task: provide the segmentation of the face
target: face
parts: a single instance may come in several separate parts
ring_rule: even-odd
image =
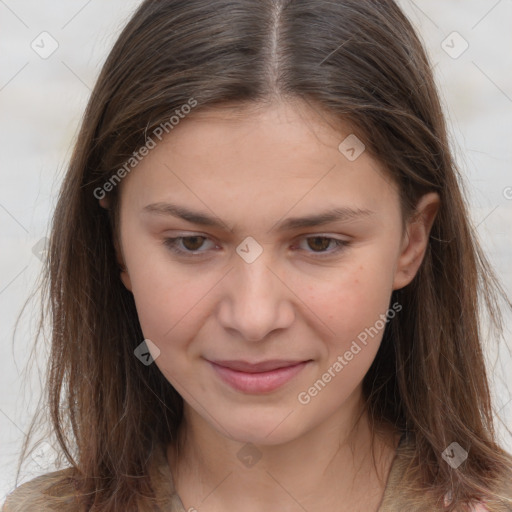
[[[390,302],[391,292],[411,281],[421,261],[433,215],[429,213],[432,200],[424,199],[420,219],[403,227],[397,188],[367,151],[354,160],[351,152],[342,152],[338,147],[351,133],[349,127],[335,129],[301,104],[281,104],[262,110],[235,114],[224,110],[196,112],[171,131],[122,182],[120,214],[120,245],[118,256],[126,268],[120,279],[133,294],[143,334],[160,350],[154,363],[184,399],[186,416],[234,440],[265,445],[292,441],[344,411],[360,396],[362,380],[377,353],[390,307],[397,322],[403,305],[393,306]]]

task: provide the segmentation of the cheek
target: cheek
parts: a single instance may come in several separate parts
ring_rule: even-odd
[[[356,336],[366,328],[373,326],[380,316],[387,311],[392,290],[393,262],[392,258],[385,258],[381,253],[380,258],[360,258],[361,263],[346,266],[333,272],[332,277],[329,282],[322,285],[315,284],[308,287],[308,296],[311,307],[329,327],[334,338],[348,340]]]
[[[392,247],[383,248],[376,245],[354,253],[354,259],[347,258],[346,262],[332,273],[332,279],[322,285],[310,284],[308,288],[309,305],[329,327],[329,334],[323,338],[325,349],[320,365],[318,378],[325,382],[332,380],[333,384],[328,386],[331,391],[323,392],[321,402],[336,407],[342,397],[347,397],[363,379],[376,355],[386,326],[386,314],[390,306],[395,258]]]
[[[131,288],[135,303],[139,320],[144,336],[159,345],[164,344],[171,340],[181,340],[188,324],[193,321],[194,309],[201,307],[202,301],[214,284],[213,277],[206,274],[200,279],[197,274],[197,269],[192,266],[187,268],[172,262],[165,249],[157,245],[154,240],[144,241],[127,233],[123,243],[127,268],[130,276]]]
[[[139,277],[135,274],[132,280],[132,288],[140,324],[145,337],[153,340],[158,344],[168,344],[172,339],[174,345],[177,340],[182,340],[195,322],[197,328],[197,316],[193,313],[201,311],[202,303],[213,283],[208,279],[193,279],[191,275],[184,277],[182,273],[161,273],[155,266],[154,270],[155,278]]]
[[[326,348],[315,378],[305,385],[298,396],[299,404],[309,404],[307,410],[312,417],[321,417],[329,412],[334,412],[356,389],[361,383],[376,356],[386,325],[386,313],[391,306],[389,303],[392,291],[390,275],[393,271],[393,258],[383,258],[380,252],[380,257],[365,258],[364,262],[349,266],[327,285],[319,288],[309,287],[309,299],[314,308],[329,327],[331,332],[328,337],[323,339]]]

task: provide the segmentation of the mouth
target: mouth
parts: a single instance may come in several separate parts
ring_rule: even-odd
[[[222,361],[208,361],[211,366],[222,381],[226,383],[231,387],[238,391],[253,394],[268,393],[274,391],[282,386],[300,373],[311,360],[303,361],[279,360],[271,360],[255,363],[240,360],[232,361],[220,360]]]

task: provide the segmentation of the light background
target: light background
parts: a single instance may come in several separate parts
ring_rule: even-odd
[[[41,270],[41,263],[33,249],[46,234],[59,187],[88,96],[105,58],[120,31],[139,2],[132,0],[0,0],[0,334],[2,353],[0,369],[0,504],[13,487],[17,458],[40,388],[37,371],[23,372],[31,347],[37,310],[31,307],[24,316],[13,344],[14,323]],[[457,158],[465,176],[474,225],[508,295],[512,296],[512,77],[512,0],[402,0],[401,4],[419,30],[434,64],[436,76],[443,98]],[[506,325],[507,346],[488,350],[496,407],[502,420],[512,428],[512,319],[508,314]],[[40,33],[49,32],[59,46],[49,58],[43,59],[31,48],[31,44],[42,46]],[[40,459],[25,466],[22,482],[49,470]],[[501,431],[504,445],[512,452],[512,439]],[[452,58],[464,48],[464,39],[470,46],[459,58]],[[45,39],[45,50],[51,42]]]

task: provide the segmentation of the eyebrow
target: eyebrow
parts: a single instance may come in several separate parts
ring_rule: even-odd
[[[376,213],[367,209],[342,207],[332,209],[316,214],[300,217],[292,217],[278,222],[268,231],[275,230],[282,232],[290,231],[295,229],[319,226],[334,222],[354,220],[370,216]],[[219,219],[215,217],[199,211],[195,211],[181,205],[160,202],[147,205],[143,208],[143,212],[157,215],[177,217],[195,225],[224,229],[228,226]]]

